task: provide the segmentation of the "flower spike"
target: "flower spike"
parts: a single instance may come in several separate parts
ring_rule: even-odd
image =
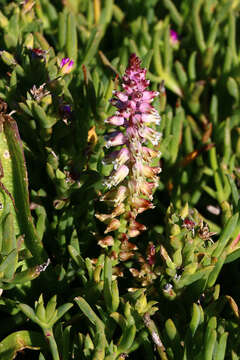
[[[105,222],[107,226],[106,233],[119,229],[120,223],[118,218],[121,217],[127,225],[125,227],[125,233],[127,237],[135,237],[147,228],[136,221],[136,216],[146,210],[154,207],[152,203],[153,193],[158,184],[158,175],[162,169],[158,166],[152,166],[152,162],[160,157],[160,151],[151,148],[158,145],[161,137],[161,135],[154,127],[160,124],[160,117],[157,111],[151,104],[154,98],[160,94],[155,91],[147,90],[150,81],[146,79],[146,70],[140,67],[141,61],[134,53],[130,57],[128,66],[122,79],[122,87],[123,91],[113,91],[113,97],[110,101],[117,109],[116,113],[104,121],[115,129],[104,136],[106,141],[105,146],[108,149],[116,147],[114,151],[108,152],[103,161],[104,164],[109,163],[113,163],[113,170],[110,176],[106,178],[104,183],[108,192],[101,197],[101,201],[105,201],[111,205],[111,214],[96,214],[98,219]],[[112,219],[110,223],[108,219]]]

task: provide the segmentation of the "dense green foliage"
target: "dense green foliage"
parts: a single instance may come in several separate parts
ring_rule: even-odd
[[[120,0],[54,0],[0,1],[0,176],[0,310],[1,314],[0,341],[0,359],[79,360],[123,359],[206,360],[240,359],[239,313],[240,293],[239,283],[240,231],[239,206],[240,168],[240,91],[239,1],[235,0]],[[142,213],[138,220],[148,228],[139,237],[121,242],[113,231],[114,245],[109,247],[103,242],[105,226],[94,215],[105,209],[99,198],[104,191],[103,178],[111,173],[112,165],[103,165],[105,135],[108,127],[103,121],[115,111],[109,102],[113,89],[119,89],[131,52],[142,58],[142,66],[148,69],[147,78],[151,80],[151,89],[160,91],[153,104],[162,117],[157,129],[163,134],[160,144],[162,174],[153,200],[155,208]],[[63,57],[74,61],[73,68],[61,67]]]

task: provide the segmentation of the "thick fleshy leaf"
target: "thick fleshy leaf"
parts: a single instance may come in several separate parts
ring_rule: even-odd
[[[2,262],[0,265],[0,272],[3,272],[7,267],[13,263],[14,263],[14,261],[16,257],[17,250],[15,249],[13,249]]]
[[[28,181],[26,166],[25,161],[22,144],[16,123],[12,118],[11,121],[5,121],[4,126],[4,132],[6,137],[8,148],[8,158],[11,162],[8,166],[11,170],[6,169],[6,176],[9,171],[11,171],[11,178],[7,181],[11,181],[10,191],[15,202],[16,211],[15,211],[18,225],[20,229],[20,233],[25,235],[25,243],[38,263],[42,263],[46,259],[46,255],[33,223],[29,204]]]
[[[54,318],[54,323],[60,319],[60,318],[74,305],[70,303],[67,303],[61,306],[57,309],[57,315],[55,320]]]
[[[0,342],[0,359],[3,360],[11,360],[16,358],[18,352],[23,350],[24,349],[39,350],[46,349],[46,343],[44,338],[42,334],[34,331],[29,331],[23,330],[11,334],[5,338]]]
[[[34,311],[29,305],[25,304],[21,304],[23,303],[19,304],[19,307],[24,314],[34,322],[37,323],[39,322],[37,317]]]

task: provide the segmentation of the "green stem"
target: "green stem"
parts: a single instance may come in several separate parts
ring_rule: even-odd
[[[48,329],[43,329],[44,334],[50,347],[51,352],[53,359],[54,360],[60,360],[60,359],[56,342],[54,337],[52,328]]]
[[[161,360],[168,360],[168,358],[166,354],[164,346],[161,340],[159,335],[158,330],[153,320],[152,321],[148,313],[145,313],[143,321],[149,332],[156,347]]]

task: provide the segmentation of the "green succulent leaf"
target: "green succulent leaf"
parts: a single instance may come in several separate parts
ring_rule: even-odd
[[[13,333],[3,339],[0,343],[0,358],[3,360],[13,360],[17,355],[17,353],[23,351],[24,349],[39,350],[46,349],[46,343],[44,338],[40,333],[33,331],[22,330]]]

